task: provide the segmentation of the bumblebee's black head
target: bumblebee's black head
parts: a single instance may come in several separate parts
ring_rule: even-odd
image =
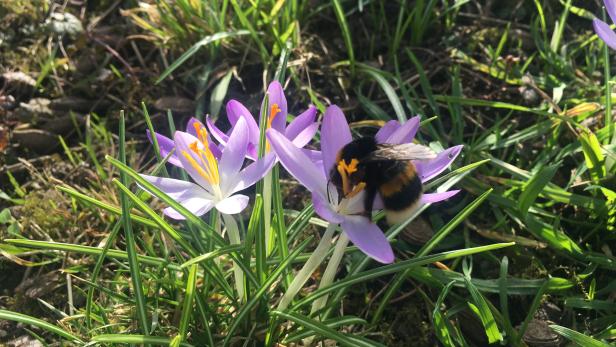
[[[366,136],[353,140],[342,148],[338,153],[334,165],[330,170],[330,178],[332,182],[336,187],[341,188],[342,186],[342,179],[340,174],[337,169],[337,166],[342,159],[349,165],[354,158],[361,163],[364,158],[377,149],[377,143],[375,138],[371,136]],[[364,169],[360,163],[358,171],[350,175],[351,183],[356,184],[363,180],[364,173]]]

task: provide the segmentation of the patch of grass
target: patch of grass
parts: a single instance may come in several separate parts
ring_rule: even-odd
[[[614,227],[616,194],[612,110],[613,55],[593,34],[590,19],[602,13],[596,3],[565,0],[559,2],[401,1],[337,1],[315,4],[309,1],[147,1],[134,4],[69,5],[58,12],[84,13],[89,32],[74,40],[45,33],[4,33],[1,38],[15,47],[0,52],[11,69],[32,72],[40,81],[36,91],[47,97],[84,96],[108,103],[79,130],[83,135],[68,137],[63,149],[71,154],[67,168],[87,165],[90,183],[76,182],[59,194],[49,187],[59,181],[42,174],[45,188],[39,189],[17,174],[18,183],[2,185],[4,207],[20,201],[17,187],[26,182],[20,221],[37,232],[3,233],[4,238],[28,237],[44,243],[8,240],[2,244],[6,259],[31,261],[30,268],[42,273],[62,268],[62,296],[71,300],[49,302],[44,311],[49,324],[2,311],[5,319],[31,322],[46,341],[69,340],[114,343],[258,345],[284,341],[331,339],[340,343],[373,345],[412,341],[416,345],[481,345],[493,340],[517,347],[530,342],[539,327],[577,343],[603,345],[614,341],[614,306],[610,301],[616,268]],[[465,145],[456,168],[472,166],[437,183],[464,189],[454,200],[424,209],[421,217],[434,233],[425,246],[415,245],[398,236],[403,227],[388,229],[400,262],[378,267],[352,248],[346,253],[333,286],[327,292],[312,286],[322,275],[317,271],[289,311],[273,311],[292,274],[307,259],[323,223],[302,198],[288,194],[287,175],[281,170],[284,186],[271,221],[275,234],[287,230],[287,243],[276,244],[268,257],[262,249],[263,210],[241,218],[239,226],[244,242],[232,249],[216,232],[217,220],[186,215],[188,223],[169,223],[158,216],[159,204],[150,201],[130,182],[152,167],[154,153],[132,139],[144,140],[141,101],[149,106],[162,96],[182,97],[195,102],[187,113],[173,111],[169,125],[164,121],[166,109],[152,110],[145,123],[160,132],[183,123],[187,115],[205,116],[205,110],[224,114],[223,102],[235,97],[257,110],[265,82],[273,79],[276,71],[282,70],[292,116],[309,101],[322,109],[331,102],[342,106],[358,135],[375,133],[377,121],[405,120],[419,113],[425,122],[417,138],[435,149]],[[35,8],[2,3],[5,23],[40,22],[44,15]],[[117,157],[117,109],[126,108],[126,165],[103,157]],[[235,297],[232,263],[244,268],[246,302]],[[469,255],[465,252],[499,242],[516,242],[515,246]],[[311,316],[305,305],[328,293],[326,308]],[[120,172],[125,175],[117,195],[112,180]],[[67,229],[95,236],[83,238],[67,233]],[[440,264],[416,266],[426,260],[439,259]],[[125,39],[114,46],[106,35]],[[546,314],[549,305],[558,307],[557,314]],[[108,29],[121,22],[123,33]],[[167,196],[155,194],[168,205],[173,203]],[[30,40],[5,38],[13,34]]]

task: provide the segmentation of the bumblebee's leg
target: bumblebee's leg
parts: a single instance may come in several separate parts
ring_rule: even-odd
[[[371,219],[371,215],[373,206],[377,191],[377,187],[374,187],[370,185],[365,187],[364,204],[364,210],[362,214],[368,218]]]

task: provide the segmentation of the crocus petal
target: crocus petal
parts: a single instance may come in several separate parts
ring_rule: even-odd
[[[207,117],[206,118],[206,123],[209,130],[213,137],[220,143],[224,145],[228,140],[228,135],[226,134],[216,126],[209,116]]]
[[[374,224],[369,221],[366,217],[358,216],[345,216],[344,220],[341,224],[342,229],[353,243],[355,245],[363,252],[372,258],[382,263],[392,263],[394,260],[394,256],[393,251],[389,242],[381,230]]]
[[[214,205],[214,201],[210,200],[199,197],[195,197],[179,201],[181,205],[187,209],[196,216],[200,216],[208,212]],[[186,218],[170,206],[163,210],[164,214],[173,219],[179,220],[183,220]]]
[[[258,159],[258,142],[257,144],[249,143],[247,147],[247,150],[246,157],[254,161]]]
[[[247,108],[242,104],[238,101],[234,100],[230,100],[226,106],[227,116],[232,128],[236,125],[239,118],[244,118],[248,126],[249,132],[249,142],[255,144],[259,144],[259,128],[254,118]]]
[[[417,171],[422,182],[428,181],[442,172],[454,161],[461,151],[463,146],[459,145],[450,148],[437,154],[437,157],[434,159],[426,161],[414,161]]]
[[[352,215],[356,214],[360,214],[365,211],[364,210],[365,191],[361,191],[360,193],[350,198],[346,205],[346,209],[345,207],[344,212],[346,214]],[[373,209],[374,211],[374,207],[373,205]]]
[[[421,203],[423,204],[440,202],[441,201],[448,199],[453,196],[457,194],[461,190],[450,190],[452,191],[448,191],[440,193],[424,193],[421,198]]]
[[[314,137],[318,129],[318,123],[313,123],[309,125],[294,138],[291,138],[294,145],[301,148],[308,144]]]
[[[220,201],[215,204],[216,209],[222,213],[227,214],[235,214],[239,213],[246,208],[249,200],[248,196],[238,194],[224,199]]]
[[[159,149],[160,154],[162,158],[165,158],[170,152],[174,150],[175,144],[171,139],[167,137],[155,132],[155,136],[158,143]],[[179,167],[183,167],[175,152],[169,157],[168,162],[171,164]],[[146,132],[148,138],[151,143],[153,143],[151,134],[148,129]]]
[[[199,128],[205,128],[204,124],[196,118],[195,117],[191,117],[188,121],[186,127],[186,132],[196,137],[198,137],[198,135],[196,129]]]
[[[616,50],[616,33],[610,28],[608,24],[594,17],[593,22],[593,26],[596,33],[610,48]]]
[[[174,140],[176,147],[177,155],[181,162],[184,169],[193,179],[198,184],[210,192],[212,192],[211,183],[203,176],[199,172],[193,165],[186,156],[187,155],[193,159],[193,161],[201,166],[201,158],[189,148],[190,145],[195,142],[202,148],[201,142],[193,136],[185,132],[176,131],[174,135]]]
[[[311,191],[326,196],[326,188],[327,180],[321,168],[316,166],[309,157],[305,154],[303,150],[298,148],[291,143],[285,136],[273,129],[269,129],[266,134],[271,145],[285,169],[290,173],[303,185]]]
[[[313,150],[302,148],[302,150],[304,153],[312,162],[317,168],[321,168],[323,167],[323,163],[321,151]]]
[[[238,180],[235,185],[232,189],[230,193],[231,194],[249,187],[256,183],[260,179],[265,176],[267,172],[271,169],[275,162],[276,157],[273,152],[269,154],[249,165],[241,171],[240,171]]]
[[[223,150],[219,165],[219,172],[221,176],[221,180],[224,180],[225,178],[234,176],[242,167],[246,153],[248,142],[248,128],[244,119],[245,118],[240,118],[236,124],[229,138],[229,140]]]
[[[213,199],[212,195],[199,186],[191,182],[169,178],[159,177],[141,174],[140,175],[141,177],[158,188],[173,199],[179,202],[188,199],[198,197],[208,199]]]
[[[337,105],[332,105],[327,108],[323,118],[323,123],[321,129],[321,148],[324,166],[323,167],[325,175],[329,175],[329,172],[335,164],[336,155],[342,147],[352,141],[352,136],[347,122],[341,109]]]
[[[269,108],[265,114],[270,118],[273,105],[276,104],[279,110],[280,110],[274,117],[271,124],[272,128],[280,132],[284,132],[286,123],[287,109],[287,103],[282,86],[278,81],[274,81],[269,84],[267,92],[268,96],[268,102]],[[264,114],[263,109],[260,115]]]
[[[385,142],[386,143],[394,144],[411,143],[419,128],[420,119],[419,115],[410,119],[403,124],[390,135]]]
[[[607,11],[612,21],[612,22],[616,23],[616,0],[604,0],[604,3]]]
[[[378,131],[375,136],[375,140],[376,139],[378,143],[385,143],[386,141],[393,132],[400,127],[400,123],[398,121],[394,120],[389,120],[391,121],[386,122]]]
[[[340,223],[344,221],[344,217],[337,213],[332,207],[329,203],[324,197],[317,193],[312,193],[312,200],[315,211],[320,217],[329,222],[334,223]]]
[[[315,121],[317,112],[317,108],[313,105],[309,105],[308,109],[301,114],[296,117],[290,122],[285,131],[285,136],[290,139],[296,138],[305,128],[316,122]]]

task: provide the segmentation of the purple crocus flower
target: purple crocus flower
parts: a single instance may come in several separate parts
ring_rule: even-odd
[[[296,146],[302,148],[311,141],[318,129],[318,123],[315,121],[317,113],[316,107],[312,105],[287,125],[286,121],[287,115],[287,103],[282,86],[278,81],[272,81],[267,90],[269,110],[264,114],[268,114],[267,129],[273,128],[282,134]],[[235,127],[239,119],[244,119],[248,125],[249,133],[248,137],[249,139],[247,157],[253,160],[257,160],[258,154],[260,132],[258,124],[250,112],[243,104],[236,100],[230,100],[226,106],[227,116],[231,126],[231,130]],[[223,146],[228,142],[228,135],[215,126],[214,122],[208,117],[206,123],[213,137]],[[261,110],[260,115],[265,113]]]
[[[154,132],[158,145],[160,154],[164,159],[169,153],[173,153],[169,157],[167,162],[178,167],[183,167],[175,149],[175,141],[159,133]],[[193,117],[189,119],[186,128],[186,133],[198,138],[199,136],[197,129],[205,129],[205,127],[201,121]],[[221,152],[218,146],[213,142],[208,134],[206,137],[211,151],[216,159],[220,159]],[[146,133],[149,140],[153,145],[153,140],[150,132],[148,129]]]
[[[593,18],[593,26],[596,33],[610,48],[616,50],[616,34],[610,27],[610,25],[601,20],[597,18]],[[604,0],[604,4],[610,18],[612,22],[616,23],[616,0]]]
[[[270,170],[274,163],[273,156],[260,159],[242,169],[247,150],[249,130],[245,120],[239,119],[218,159],[214,153],[219,149],[210,142],[205,128],[198,122],[194,122],[194,135],[188,132],[176,131],[174,135],[173,143],[161,144],[161,148],[175,148],[175,159],[196,183],[175,179],[140,175],[196,215],[200,216],[215,208],[223,214],[238,214],[246,207],[249,200],[248,196],[236,193],[254,184]],[[182,215],[169,206],[163,212],[168,216],[174,219],[185,219]]]
[[[305,151],[298,148],[276,129],[268,129],[267,136],[282,164],[298,181],[312,192],[312,199],[315,210],[320,217],[331,223],[340,224],[342,230],[359,249],[372,258],[383,263],[391,263],[394,259],[393,252],[388,240],[378,226],[362,215],[364,191],[362,191],[349,198],[340,197],[336,189],[330,184],[328,179],[330,170],[336,163],[336,155],[342,147],[352,141],[350,128],[342,112],[337,106],[333,105],[326,110],[321,129],[321,146],[322,162],[311,161]],[[411,142],[419,128],[419,117],[415,117],[403,124],[393,121],[387,123],[376,135],[377,142],[399,144]],[[446,169],[460,153],[462,146],[456,146],[439,153],[435,159],[415,163],[418,174],[424,182],[434,177]],[[432,203],[444,200],[456,194],[458,190],[439,193],[425,193],[421,199],[421,203]],[[382,208],[382,203],[375,201],[374,209]]]

